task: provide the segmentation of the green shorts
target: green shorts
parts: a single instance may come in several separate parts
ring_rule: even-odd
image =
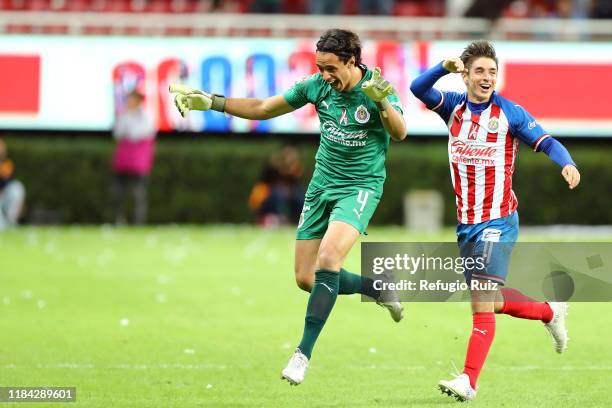
[[[382,194],[379,190],[355,187],[354,188],[332,189],[325,191],[309,186],[305,199],[296,234],[296,240],[318,239],[323,238],[330,221],[342,221],[355,227],[363,235],[380,200]]]

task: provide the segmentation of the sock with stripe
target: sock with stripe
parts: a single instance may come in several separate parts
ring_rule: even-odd
[[[298,347],[300,351],[310,359],[314,345],[335,303],[337,297],[339,285],[339,272],[331,271],[322,269],[315,272],[315,282],[309,297],[305,320],[305,325],[302,339]]]
[[[473,313],[473,329],[469,340],[463,372],[469,376],[471,386],[475,391],[478,377],[487,357],[491,345],[495,335],[495,314],[492,312],[486,312],[482,313]]]
[[[510,288],[502,288],[501,292],[504,298],[504,305],[500,311],[500,313],[510,315],[519,318],[533,320],[540,320],[545,323],[547,323],[551,321],[553,317],[553,312],[549,305],[545,302],[539,302],[523,294],[518,290]]]

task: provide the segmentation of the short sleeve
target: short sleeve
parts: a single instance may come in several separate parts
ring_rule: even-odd
[[[435,112],[448,124],[450,117],[456,106],[464,102],[466,98],[466,95],[455,92],[451,92],[439,91],[442,95],[442,99],[437,105],[430,109]]]
[[[310,102],[311,104],[315,101],[312,97],[313,91],[316,91],[318,74],[313,74],[315,75],[308,76],[297,82],[289,89],[284,93],[284,97],[288,104],[292,106],[294,109],[298,109]]]

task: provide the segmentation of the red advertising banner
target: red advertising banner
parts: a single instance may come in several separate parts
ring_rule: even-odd
[[[164,38],[80,37],[31,36],[6,36],[0,44],[0,129],[24,128],[31,129],[110,130],[116,116],[124,107],[125,95],[136,86],[145,96],[145,106],[161,130],[183,130],[201,132],[318,133],[319,123],[315,109],[308,105],[290,114],[266,121],[250,121],[215,112],[193,112],[184,119],[180,117],[167,90],[170,83],[177,82],[230,97],[247,97],[262,98],[282,94],[301,78],[317,71],[314,61],[315,39],[211,38],[205,41],[195,38]],[[497,92],[527,109],[550,134],[557,136],[595,136],[612,137],[612,111],[606,97],[612,93],[612,43],[573,43],[495,42],[500,62]],[[467,43],[454,41],[411,41],[407,42],[364,40],[362,54],[364,63],[370,67],[381,66],[384,77],[392,83],[400,96],[406,122],[412,135],[447,135],[446,127],[435,113],[429,111],[410,92],[410,83],[417,76],[443,59],[459,55]],[[451,74],[441,78],[435,86],[441,90],[466,91],[460,75]],[[75,102],[75,93],[85,91],[87,103]]]
[[[37,55],[29,56],[0,54],[0,113],[35,114],[39,112],[40,82],[40,57]]]
[[[516,101],[528,110],[536,117],[566,119],[572,118],[606,120],[612,120],[612,113],[609,98],[612,93],[612,64],[562,64],[558,63],[543,64],[507,63],[505,67],[505,83],[503,93],[505,97]]]

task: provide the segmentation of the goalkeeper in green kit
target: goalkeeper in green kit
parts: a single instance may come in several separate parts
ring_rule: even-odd
[[[304,205],[297,228],[295,250],[295,274],[297,285],[310,293],[306,313],[303,337],[285,369],[280,376],[295,386],[303,381],[315,343],[334,305],[337,295],[359,293],[375,299],[378,304],[388,309],[394,321],[399,322],[403,316],[403,307],[394,295],[376,290],[371,280],[349,272],[342,268],[346,256],[360,235],[364,233],[381,197],[386,174],[384,163],[390,139],[401,141],[406,137],[406,129],[398,96],[391,85],[381,77],[380,68],[371,70],[361,63],[361,43],[356,33],[333,28],[323,34],[316,45],[316,64],[320,72],[304,79],[283,94],[264,99],[246,98],[226,98],[220,95],[213,95],[181,85],[170,85],[170,92],[176,93],[175,104],[183,117],[191,110],[215,110],[250,120],[262,120],[276,117],[293,111],[309,103],[314,104],[320,120],[321,137],[314,172],[306,193]]]

